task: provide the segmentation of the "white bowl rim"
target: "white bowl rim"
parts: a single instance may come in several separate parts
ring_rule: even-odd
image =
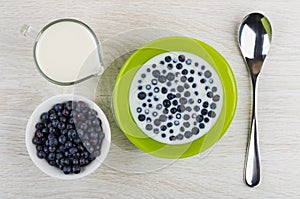
[[[25,136],[26,146],[28,152],[31,159],[38,168],[49,176],[61,179],[76,179],[81,178],[88,175],[97,169],[103,162],[108,154],[111,142],[111,132],[110,128],[109,123],[105,115],[101,109],[96,103],[89,99],[85,97],[79,95],[71,94],[59,94],[61,95],[56,95],[47,99],[37,106],[31,115],[28,121],[26,128],[26,132]],[[101,154],[92,162],[88,165],[84,167],[84,169],[78,174],[71,174],[67,175],[62,172],[59,168],[49,165],[47,161],[43,159],[38,158],[36,152],[37,154],[36,148],[32,141],[35,131],[35,124],[40,120],[40,116],[43,112],[47,112],[49,110],[57,103],[62,103],[70,100],[79,101],[85,101],[91,109],[92,107],[98,113],[98,117],[102,120],[102,126],[105,136],[101,148]]]

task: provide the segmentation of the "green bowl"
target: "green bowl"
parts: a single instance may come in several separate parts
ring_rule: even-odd
[[[214,144],[223,136],[230,124],[234,116],[237,102],[237,90],[235,78],[229,65],[223,57],[218,52],[208,45],[196,39],[184,37],[175,36],[173,37],[162,38],[151,42],[138,49],[126,62],[120,71],[115,83],[113,98],[113,105],[115,117],[119,126],[128,139],[136,146],[145,152],[158,157],[165,158],[172,158],[172,159],[189,157],[195,155],[204,151]],[[132,81],[136,73],[142,65],[150,59],[160,54],[173,51],[180,51],[194,54],[200,57],[212,66],[219,76],[223,87],[223,103],[221,112],[217,120],[207,133],[201,137],[189,143],[172,145],[159,142],[147,136],[138,126],[134,120],[130,111],[129,94],[129,90]]]

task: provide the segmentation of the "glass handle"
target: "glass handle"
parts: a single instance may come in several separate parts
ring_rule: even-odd
[[[21,27],[20,31],[21,33],[21,34],[27,38],[34,40],[36,37],[38,33],[36,33],[38,32],[33,29],[35,28],[32,28],[32,26],[25,24]]]

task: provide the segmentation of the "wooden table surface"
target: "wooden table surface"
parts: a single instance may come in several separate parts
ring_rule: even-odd
[[[97,1],[93,0],[79,1],[74,0],[56,1],[7,1],[1,0],[0,7],[1,18],[0,23],[0,168],[0,198],[300,198],[300,136],[299,132],[300,124],[300,1],[294,0],[278,1],[274,0],[256,1],[194,1],[190,0],[182,1],[168,0],[160,3],[153,1]],[[67,181],[51,178],[39,170],[30,159],[25,146],[25,130],[28,119],[34,109],[43,101],[53,95],[76,92],[94,99],[111,115],[109,106],[110,94],[115,76],[123,61],[122,59],[107,71],[112,71],[100,80],[94,79],[73,87],[62,87],[50,83],[41,76],[34,64],[32,53],[33,41],[26,39],[20,35],[20,27],[25,23],[30,24],[38,30],[52,20],[67,17],[80,19],[92,27],[103,44],[106,57],[115,57],[133,50],[144,43],[135,41],[134,33],[139,32],[139,36],[146,36],[145,40],[172,34],[172,31],[199,39],[211,45],[225,57],[231,66],[237,81],[239,98],[235,117],[225,136],[213,147],[204,153],[190,158],[170,161],[153,157],[141,152],[128,141],[112,123],[112,148],[103,166],[85,178],[72,181]],[[244,157],[251,110],[251,88],[247,70],[239,51],[236,37],[238,25],[243,17],[251,11],[261,11],[271,20],[274,34],[270,52],[265,63],[259,86],[258,110],[263,179],[259,188],[248,188],[243,181]],[[106,77],[107,83],[101,83]],[[115,55],[111,50],[115,49]]]

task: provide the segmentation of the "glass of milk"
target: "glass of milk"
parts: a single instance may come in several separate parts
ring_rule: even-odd
[[[82,22],[74,19],[60,19],[50,23],[41,29],[39,33],[35,33],[31,26],[25,25],[22,29],[23,36],[30,36],[35,38],[33,53],[35,62],[37,67],[43,76],[51,82],[60,85],[70,85],[78,83],[95,76],[101,75],[104,71],[104,69],[101,54],[100,44],[95,34],[89,26]]]

